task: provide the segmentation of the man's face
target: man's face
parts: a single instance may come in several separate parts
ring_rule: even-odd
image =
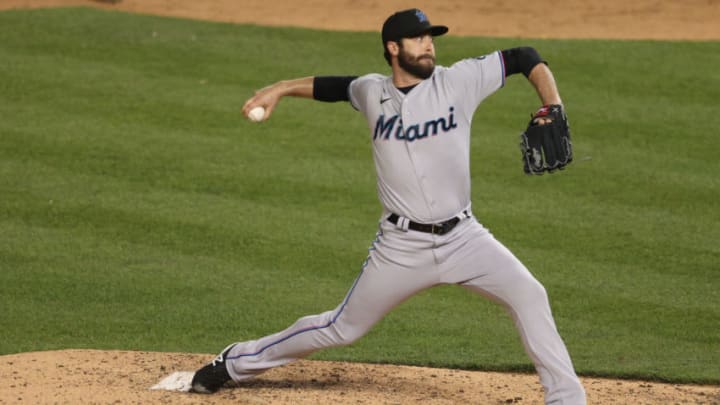
[[[400,40],[399,45],[398,63],[401,68],[412,75],[423,80],[429,78],[433,73],[435,66],[435,53],[432,35],[428,33],[417,37],[411,38],[404,38]]]

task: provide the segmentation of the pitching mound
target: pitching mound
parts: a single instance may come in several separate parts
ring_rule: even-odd
[[[152,386],[173,372],[195,370],[213,358],[213,354],[201,355],[177,353],[83,350],[69,350],[17,354],[0,357],[0,403],[162,403],[185,404],[197,403],[216,404],[337,404],[341,403],[396,404],[418,403],[429,404],[542,404],[542,390],[536,375],[493,373],[387,365],[375,365],[302,360],[282,368],[272,370],[251,382],[223,389],[211,396],[178,392],[150,390]],[[720,387],[676,385],[641,382],[582,378],[588,393],[588,404],[720,404]]]

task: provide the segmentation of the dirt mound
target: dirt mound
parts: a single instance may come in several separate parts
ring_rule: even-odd
[[[390,404],[422,403],[427,404],[542,404],[542,389],[535,375],[496,373],[386,365],[376,365],[302,360],[268,372],[252,382],[222,390],[211,396],[187,393],[149,390],[153,385],[172,372],[196,370],[215,355],[124,351],[67,350],[17,354],[0,357],[0,403],[162,403],[185,404],[197,403],[216,404],[329,404],[347,403]],[[583,378],[588,395],[588,402],[592,404],[720,404],[720,387],[679,385]]]

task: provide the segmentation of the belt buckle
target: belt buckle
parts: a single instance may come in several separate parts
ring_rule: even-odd
[[[447,225],[450,225],[446,222],[444,223],[436,224],[432,224],[431,231],[432,234],[444,235],[447,231]]]

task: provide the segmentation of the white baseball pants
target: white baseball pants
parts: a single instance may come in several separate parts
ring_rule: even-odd
[[[235,381],[245,380],[271,368],[283,365],[321,349],[351,344],[364,335],[393,308],[420,291],[440,284],[457,284],[499,303],[505,307],[514,321],[527,353],[535,365],[545,392],[545,404],[582,405],[586,403],[585,391],[575,373],[567,350],[555,326],[545,289],[513,254],[492,236],[490,232],[471,217],[460,222],[453,231],[443,236],[413,231],[403,231],[387,221],[381,222],[379,231],[360,274],[340,305],[332,311],[301,318],[285,330],[256,340],[238,343],[229,352],[226,361],[229,373]]]

